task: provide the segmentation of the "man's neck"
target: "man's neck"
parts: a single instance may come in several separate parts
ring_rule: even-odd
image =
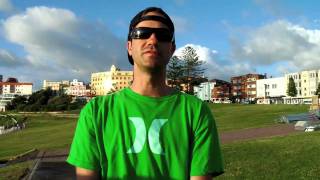
[[[165,73],[157,74],[158,75],[152,74],[154,75],[147,73],[135,71],[134,74],[134,79],[132,84],[131,87],[132,90],[137,93],[146,96],[154,97],[158,97],[165,96],[171,94],[174,90],[168,86],[166,85],[165,78]]]

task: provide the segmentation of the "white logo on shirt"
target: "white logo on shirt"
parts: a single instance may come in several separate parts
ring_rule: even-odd
[[[154,119],[149,129],[148,134],[148,138],[149,146],[151,150],[154,154],[164,154],[164,152],[160,144],[160,137],[159,139],[160,134],[160,130],[163,125],[169,120],[167,119]],[[136,131],[136,135],[135,140],[133,146],[126,152],[129,153],[140,153],[142,150],[146,140],[146,135],[147,133],[145,124],[143,119],[139,117],[129,117],[129,118],[133,123],[135,127]]]

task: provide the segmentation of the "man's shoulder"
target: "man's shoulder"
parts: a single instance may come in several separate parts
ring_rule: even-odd
[[[122,93],[123,95],[124,90],[122,90],[114,92],[104,95],[97,96],[90,100],[90,102],[95,103],[99,103],[107,101],[111,99],[121,97]]]
[[[94,108],[105,107],[103,106],[107,105],[111,103],[114,103],[116,100],[117,99],[122,97],[123,91],[124,90],[119,90],[121,91],[117,91],[106,95],[97,96],[91,99],[86,105],[88,107]]]
[[[192,103],[201,104],[204,102],[202,100],[195,96],[184,92],[182,91],[180,91],[179,94],[181,98],[181,100],[184,100],[188,102],[188,103]]]

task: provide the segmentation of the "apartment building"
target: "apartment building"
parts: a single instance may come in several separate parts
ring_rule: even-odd
[[[217,103],[226,103],[230,102],[231,92],[231,83],[224,81],[223,83],[219,84],[216,85],[212,91],[212,102]]]
[[[283,103],[283,97],[287,96],[286,95],[286,91],[287,87],[285,77],[276,77],[278,78],[260,79],[256,81],[257,91],[257,104],[279,104]]]
[[[10,77],[4,82],[1,81],[0,84],[0,94],[6,94],[23,95],[31,95],[32,93],[32,89],[33,83],[25,82],[20,82],[15,78]]]
[[[227,93],[229,92],[225,92],[225,89],[221,90],[222,86],[230,83],[227,82],[222,80],[216,79],[214,79],[207,82],[203,82],[199,84],[201,85],[195,86],[193,88],[194,94],[200,99],[204,101],[212,101],[216,102],[220,101],[224,101],[225,98],[229,98],[228,94]],[[220,88],[220,91],[214,91],[216,88],[217,86],[219,90]],[[224,96],[219,96],[222,95]]]
[[[266,77],[266,75],[256,74],[246,74],[246,75],[231,77],[231,95],[235,97],[238,102],[247,101],[253,101],[256,97],[257,93],[256,84],[256,80],[261,79],[265,79]]]
[[[88,85],[87,85],[83,82],[76,80],[78,79],[72,79],[74,80],[70,82],[70,86],[66,87],[65,89],[65,93],[68,95],[79,97],[85,96],[89,96],[90,94],[90,89]]]
[[[62,90],[66,87],[69,87],[70,85],[70,81],[66,80],[58,81],[54,81],[44,80],[43,83],[43,89],[51,88],[51,90],[56,91],[64,91]]]
[[[216,83],[217,82],[205,82],[201,83],[199,84],[201,85],[195,86],[193,88],[194,95],[195,95],[200,99],[204,101],[211,101],[211,94],[212,90],[214,87]]]
[[[25,82],[19,82],[18,79],[10,77],[4,82],[2,81],[3,77],[4,76],[0,75],[0,112],[5,110],[6,105],[17,95],[31,95],[32,93],[32,91],[33,83]]]
[[[312,96],[314,96],[319,83],[320,83],[320,70],[311,70],[307,71],[303,71],[294,73],[291,73],[285,74],[285,82],[287,86],[289,83],[289,78],[292,77],[295,83],[297,91],[297,96],[295,97],[289,97],[285,98],[285,103],[290,104],[312,103],[311,102]]]
[[[122,71],[119,69],[115,67],[117,66],[112,65],[110,69],[110,71],[93,73],[91,75],[91,90],[92,94],[97,95],[105,95],[110,92],[115,91],[117,91],[129,86],[132,83],[133,79],[133,71]]]

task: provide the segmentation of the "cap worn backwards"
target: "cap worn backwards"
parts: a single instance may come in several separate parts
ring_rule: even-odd
[[[137,24],[143,21],[147,20],[151,20],[158,21],[168,26],[169,30],[174,33],[174,26],[172,21],[168,15],[160,8],[154,7],[150,7],[141,11],[131,20],[129,28],[128,39],[126,40],[130,41],[131,39],[130,34],[131,32]],[[148,15],[144,15],[148,13],[149,12],[157,12],[164,16]],[[130,63],[133,65],[134,63],[132,58],[133,57],[128,54],[128,58]],[[173,37],[173,42],[171,43],[175,43]]]

